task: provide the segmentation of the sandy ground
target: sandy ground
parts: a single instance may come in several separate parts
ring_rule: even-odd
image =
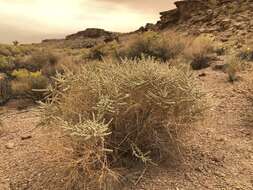
[[[253,72],[242,73],[240,81],[233,84],[227,82],[227,75],[219,71],[214,71],[210,68],[195,73],[203,89],[207,92],[211,106],[206,112],[204,120],[198,123],[189,131],[185,137],[185,141],[184,152],[180,163],[170,162],[159,167],[153,167],[146,170],[144,175],[135,186],[125,188],[127,189],[144,190],[253,190],[253,124],[245,123],[245,113],[252,107],[245,94],[247,91],[248,82],[253,79]],[[0,117],[2,121],[2,126],[0,129],[0,190],[56,190],[64,189],[64,168],[67,164],[66,157],[62,156],[62,150],[67,150],[68,145],[64,144],[63,140],[65,137],[57,131],[36,127],[40,120],[40,114],[35,106],[18,112],[14,107],[7,106],[0,108]],[[206,74],[202,77],[197,76],[202,73]]]

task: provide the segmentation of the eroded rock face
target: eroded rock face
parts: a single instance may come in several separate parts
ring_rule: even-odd
[[[160,13],[161,16],[159,21],[151,28],[146,27],[142,28],[143,31],[150,30],[156,30],[158,31],[166,29],[173,29],[189,34],[195,35],[199,35],[205,33],[211,34],[218,37],[222,41],[229,41],[239,35],[242,37],[247,38],[253,33],[253,0],[189,0],[184,0],[175,2],[176,8],[172,10],[166,11]]]

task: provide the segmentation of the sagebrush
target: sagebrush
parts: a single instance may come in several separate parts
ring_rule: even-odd
[[[50,89],[51,93],[47,104],[43,104],[46,124],[51,124],[63,128],[72,135],[74,140],[79,145],[74,147],[74,152],[78,152],[77,165],[79,169],[76,171],[81,171],[86,188],[106,189],[108,182],[117,179],[122,173],[117,173],[117,168],[127,168],[136,166],[136,162],[147,164],[152,164],[161,159],[175,153],[178,148],[178,141],[181,135],[202,112],[203,106],[201,102],[203,94],[198,89],[191,74],[188,69],[173,67],[163,64],[152,59],[143,59],[139,60],[124,60],[121,64],[113,63],[93,63],[85,65],[77,72],[65,71],[65,75],[59,75],[55,78],[56,84]],[[77,184],[69,183],[72,185],[70,189]]]

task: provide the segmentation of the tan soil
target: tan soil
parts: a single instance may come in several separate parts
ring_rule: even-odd
[[[208,94],[211,106],[207,112],[203,121],[196,124],[189,132],[184,139],[185,149],[182,162],[176,164],[172,161],[159,167],[155,167],[149,168],[136,186],[125,188],[127,189],[144,190],[253,190],[253,124],[243,122],[247,109],[253,109],[245,94],[247,84],[253,79],[252,70],[241,74],[241,80],[233,84],[227,82],[227,74],[207,68],[201,71],[195,72],[200,84]],[[35,128],[40,119],[39,113],[36,108],[28,108],[24,111],[18,111],[12,108],[4,107],[0,111],[0,117],[3,122],[3,126],[0,132],[0,190],[37,190],[41,189],[46,190],[56,190],[64,189],[65,174],[64,169],[68,165],[69,160],[63,150],[67,152],[69,145],[63,142],[64,136],[58,132],[49,129]],[[27,136],[27,134],[33,137],[25,140],[21,140],[21,136]],[[198,77],[203,71],[207,75],[203,77]],[[15,146],[10,149],[7,148],[8,145]]]

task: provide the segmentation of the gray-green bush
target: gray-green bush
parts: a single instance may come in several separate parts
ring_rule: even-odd
[[[178,141],[186,129],[188,130],[192,122],[201,115],[203,109],[202,98],[203,94],[199,90],[191,74],[187,69],[183,68],[172,67],[166,64],[162,64],[152,59],[143,59],[139,60],[123,60],[124,64],[110,63],[96,63],[86,64],[76,73],[66,70],[64,75],[58,75],[55,80],[56,84],[54,88],[51,88],[51,94],[46,104],[43,104],[44,112],[44,120],[46,124],[51,124],[63,128],[77,141],[79,146],[74,148],[75,152],[78,152],[78,164],[76,164],[77,170],[82,173],[83,179],[78,182],[86,185],[82,188],[96,189],[105,188],[109,181],[117,179],[121,172],[117,173],[117,168],[127,168],[136,166],[133,162],[138,162],[146,164],[151,164],[171,154],[175,153],[178,147]],[[69,188],[74,189],[77,184],[67,183],[71,184]]]

